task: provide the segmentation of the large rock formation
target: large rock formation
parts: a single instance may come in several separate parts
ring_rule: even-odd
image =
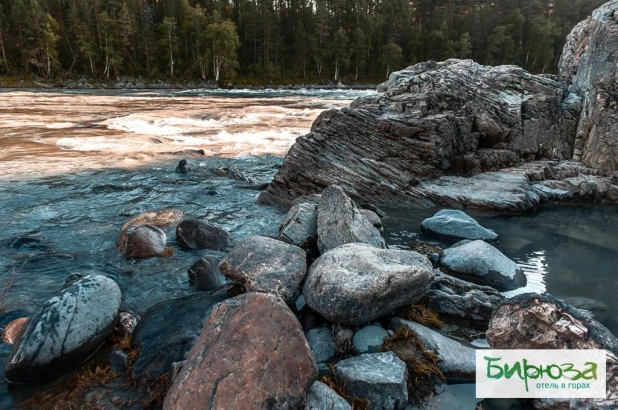
[[[572,88],[582,96],[583,104],[575,142],[573,158],[591,167],[615,174],[618,170],[618,9],[618,0],[612,0],[594,11],[592,16],[578,24],[568,36],[559,65],[560,73],[565,76],[572,77]]]
[[[535,76],[516,66],[485,67],[469,60],[449,60],[441,63],[426,62],[392,74],[389,80],[380,86],[377,95],[358,99],[347,109],[326,111],[319,116],[313,124],[311,133],[298,139],[287,155],[283,165],[267,192],[284,201],[303,195],[320,192],[327,186],[337,183],[353,196],[369,198],[378,203],[390,203],[400,200],[418,202],[424,195],[418,184],[424,179],[430,179],[449,174],[472,174],[504,168],[525,160],[544,158],[571,159],[580,100],[569,92],[566,85],[545,77]]]
[[[617,199],[611,179],[600,174],[616,174],[618,154],[618,92],[616,79],[618,52],[618,1],[612,0],[594,12],[592,17],[578,25],[569,37],[561,63],[561,74],[573,76],[573,85],[569,87],[569,78],[533,75],[516,66],[486,67],[469,60],[450,60],[440,63],[424,62],[392,74],[387,82],[379,86],[378,94],[357,99],[349,108],[325,111],[316,119],[309,134],[299,138],[289,151],[280,170],[267,190],[261,193],[261,203],[281,202],[285,204],[299,196],[315,194],[334,184],[341,186],[352,198],[369,200],[378,204],[423,206],[472,207],[519,213],[547,201]],[[539,179],[530,179],[528,163],[536,169],[550,169]],[[572,173],[567,177],[555,171],[565,159]]]

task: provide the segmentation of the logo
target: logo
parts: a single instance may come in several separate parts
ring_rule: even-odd
[[[477,349],[476,354],[476,398],[606,398],[606,350],[563,350]]]

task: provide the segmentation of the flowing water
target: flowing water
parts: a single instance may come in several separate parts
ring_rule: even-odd
[[[236,166],[258,182],[270,181],[295,138],[307,132],[316,116],[324,109],[342,107],[369,91],[321,90],[216,92],[200,90],[176,91],[40,91],[4,90],[0,92],[0,287],[1,302],[0,327],[11,317],[29,313],[58,290],[72,274],[100,273],[111,277],[119,283],[123,293],[123,308],[141,313],[158,301],[192,293],[188,286],[187,267],[206,253],[221,256],[215,252],[183,251],[175,245],[173,226],[166,230],[174,255],[141,261],[125,261],[112,247],[121,226],[131,217],[148,210],[176,208],[193,218],[205,218],[241,237],[251,234],[276,235],[282,210],[256,205],[257,192],[246,183],[215,175],[215,167]],[[560,298],[585,297],[601,302],[592,307],[598,319],[618,334],[618,318],[612,313],[618,308],[616,272],[618,265],[618,244],[612,237],[618,226],[617,208],[598,205],[563,205],[544,208],[538,212],[519,217],[472,213],[484,225],[497,231],[502,237],[497,246],[524,268],[529,284],[525,290],[549,292]],[[436,210],[389,210],[385,235],[388,245],[406,246],[413,240],[421,237],[418,230],[419,222]],[[180,158],[188,159],[192,172],[183,176],[173,171]],[[0,409],[12,403],[5,386],[0,386]]]

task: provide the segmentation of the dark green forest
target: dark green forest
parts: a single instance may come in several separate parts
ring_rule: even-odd
[[[554,73],[567,33],[605,0],[500,0],[490,1],[452,0],[93,0],[0,0],[0,77],[35,76],[46,79],[87,77],[92,79],[113,80],[126,76],[149,79],[200,80],[227,80],[236,76],[247,82],[324,82],[328,81],[359,82],[383,81],[391,71],[425,60],[441,61],[450,58],[471,58],[484,65],[517,64],[534,73]]]

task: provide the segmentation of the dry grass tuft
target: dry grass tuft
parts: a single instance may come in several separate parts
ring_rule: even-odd
[[[167,247],[165,250],[157,255],[158,256],[163,258],[172,256],[174,255],[174,251],[172,247]]]
[[[350,404],[353,410],[370,410],[369,404],[367,400],[352,396],[346,393],[344,386],[337,383],[335,376],[330,376],[328,377],[321,377],[319,380],[325,384],[333,390]]]
[[[403,317],[404,319],[412,321],[431,328],[435,328],[440,329],[443,324],[439,317],[437,313],[431,310],[424,305],[412,305],[401,308],[398,310],[397,315]]]
[[[406,363],[408,371],[408,386],[409,400],[415,404],[420,404],[426,398],[436,393],[435,392],[434,386],[437,381],[446,382],[446,379],[439,367],[440,358],[433,352],[426,350],[413,331],[405,328],[401,328],[385,341],[381,351],[391,351]]]

